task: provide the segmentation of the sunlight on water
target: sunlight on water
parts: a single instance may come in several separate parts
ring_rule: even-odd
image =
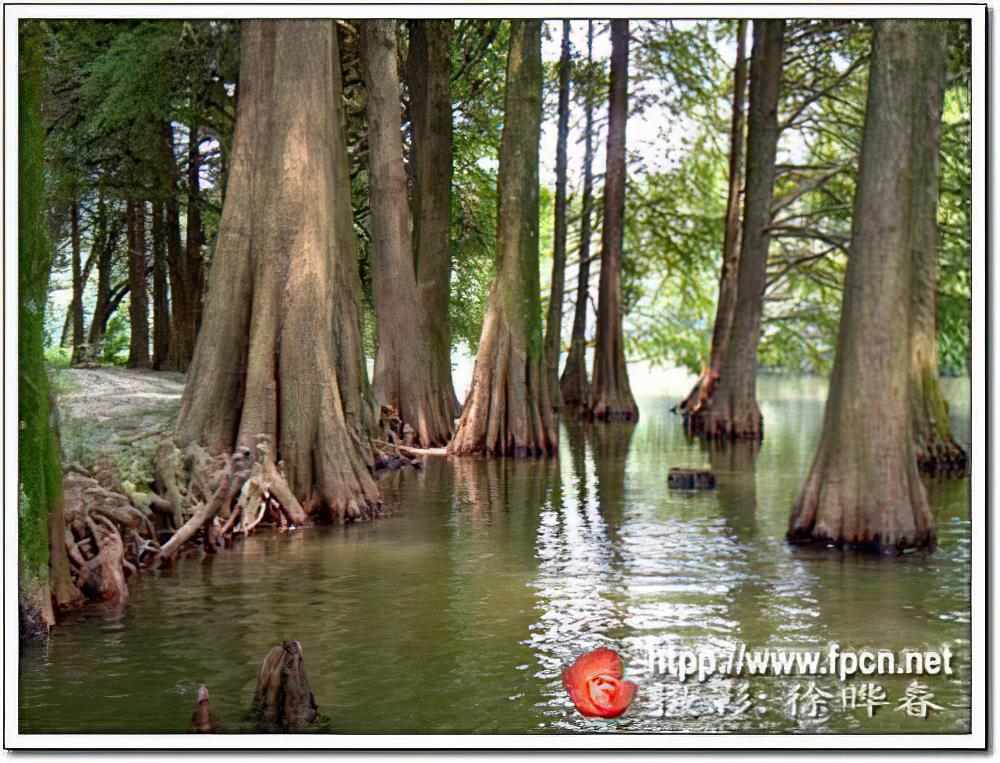
[[[935,553],[885,559],[790,548],[783,540],[789,509],[808,470],[822,419],[824,380],[763,377],[758,385],[767,436],[758,453],[744,446],[715,453],[685,439],[679,419],[668,411],[690,381],[676,375],[641,400],[638,426],[562,423],[559,458],[541,462],[429,459],[424,470],[389,473],[380,482],[390,516],[370,524],[309,530],[286,536],[262,534],[204,563],[188,560],[173,573],[142,580],[124,611],[94,612],[57,631],[47,643],[21,647],[21,732],[184,732],[199,682],[210,686],[213,710],[228,731],[241,731],[261,660],[271,645],[298,638],[320,709],[341,732],[714,731],[965,731],[969,723],[969,480],[927,482],[940,540]],[[922,677],[938,707],[922,720],[894,710],[911,676],[876,677],[892,702],[869,719],[864,710],[841,710],[841,683],[831,676],[815,680],[831,696],[829,718],[796,717],[786,702],[799,678],[712,679],[685,683],[647,672],[646,645],[652,640],[693,646],[808,647],[934,648],[947,643],[956,654],[957,675]],[[619,649],[641,690],[629,711],[618,721],[588,721],[574,711],[560,684],[560,668],[578,654],[603,644]],[[718,490],[696,493],[667,491],[666,474],[671,466],[711,467],[719,478]],[[958,439],[968,444],[968,381],[948,381]],[[754,705],[740,714],[731,711],[744,692]]]

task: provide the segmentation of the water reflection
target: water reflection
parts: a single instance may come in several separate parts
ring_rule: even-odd
[[[642,401],[643,419],[636,425],[563,422],[559,458],[544,460],[427,459],[424,468],[387,474],[380,481],[388,516],[376,522],[274,536],[263,533],[203,563],[185,562],[174,572],[142,581],[123,613],[94,611],[44,644],[22,647],[20,716],[23,731],[185,731],[198,682],[210,685],[214,712],[228,729],[240,730],[261,658],[270,646],[288,637],[301,640],[313,692],[336,732],[741,731],[785,730],[954,731],[968,726],[969,560],[969,480],[926,482],[940,537],[937,552],[885,560],[793,548],[783,542],[789,511],[810,463],[822,415],[822,382],[781,379],[760,382],[768,437],[758,449],[743,445],[712,451],[685,439],[680,419],[668,413],[673,397]],[[888,648],[954,646],[959,675],[926,677],[940,710],[923,722],[886,707],[874,718],[838,711],[840,682],[819,680],[837,710],[818,722],[791,716],[786,701],[795,681],[775,678],[722,678],[684,683],[647,673],[647,645],[651,642],[717,647],[841,646]],[[619,721],[588,721],[574,711],[560,685],[560,669],[579,653],[603,645],[618,648],[641,688],[632,709]],[[672,467],[712,468],[719,480],[718,490],[668,491],[667,472]],[[893,699],[905,689],[906,679],[893,676],[882,682]],[[732,713],[743,695],[752,707]]]

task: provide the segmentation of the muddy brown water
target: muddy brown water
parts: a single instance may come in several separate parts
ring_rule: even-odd
[[[242,731],[262,657],[285,638],[300,640],[312,690],[333,732],[832,732],[961,732],[970,724],[970,484],[968,479],[927,482],[940,540],[936,551],[890,559],[789,547],[783,537],[791,504],[810,464],[820,427],[825,386],[821,380],[779,378],[759,382],[767,438],[756,455],[742,447],[715,454],[685,439],[679,419],[668,412],[676,396],[641,400],[638,426],[562,424],[559,458],[546,461],[428,460],[424,470],[395,472],[381,480],[389,515],[377,522],[273,535],[265,532],[208,561],[185,560],[174,573],[144,577],[123,609],[92,610],[55,631],[50,639],[21,648],[19,724],[21,732],[186,732],[199,683],[208,684],[214,714],[228,731]],[[936,649],[945,644],[953,654],[953,675],[837,677],[713,677],[702,682],[649,673],[648,645],[710,648],[725,656],[738,647],[826,649],[834,641],[844,649]],[[630,710],[617,721],[589,721],[574,712],[560,684],[560,668],[577,654],[603,644],[619,649],[640,690]],[[667,491],[667,470],[674,467],[712,467],[720,487],[706,492]],[[959,440],[968,443],[968,381],[946,382]],[[914,677],[923,687],[920,702],[903,703]],[[865,694],[878,700],[869,717]]]

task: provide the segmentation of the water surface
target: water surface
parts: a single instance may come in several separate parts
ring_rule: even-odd
[[[124,610],[92,611],[21,651],[20,731],[24,732],[186,732],[198,683],[208,684],[214,711],[228,731],[242,731],[259,664],[269,648],[287,638],[301,641],[314,694],[333,731],[354,733],[590,731],[663,732],[779,731],[958,732],[969,730],[970,545],[969,480],[927,481],[939,539],[937,551],[889,559],[788,547],[783,537],[792,503],[809,467],[819,432],[826,383],[815,379],[763,378],[758,384],[767,436],[758,453],[742,446],[715,453],[687,440],[669,407],[686,389],[665,389],[660,397],[641,400],[638,426],[562,423],[559,458],[545,461],[428,460],[423,470],[396,472],[380,480],[390,515],[377,522],[276,535],[264,532],[204,562],[185,560],[174,573],[143,578]],[[768,647],[934,648],[946,643],[955,653],[956,675],[920,678],[934,698],[925,719],[895,709],[913,677],[868,678],[882,685],[889,703],[873,714],[842,707],[844,684],[829,676],[815,680],[767,677],[686,683],[647,673],[646,644]],[[603,644],[618,648],[641,691],[626,716],[616,721],[589,721],[575,713],[560,684],[559,670],[577,654]],[[720,478],[718,491],[668,492],[666,474],[671,466],[710,466]],[[958,438],[968,444],[968,382],[948,382]],[[803,703],[819,697],[814,718]]]

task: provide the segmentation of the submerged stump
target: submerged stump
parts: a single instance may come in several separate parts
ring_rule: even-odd
[[[293,732],[307,730],[315,724],[319,717],[318,707],[305,674],[301,645],[297,640],[285,640],[282,645],[273,647],[263,661],[251,706],[251,715],[259,730],[265,733]]]
[[[206,686],[202,683],[197,691],[196,705],[192,713],[190,729],[191,733],[215,733],[219,730],[217,722],[210,709],[209,702],[209,694]]]
[[[671,468],[668,474],[668,488],[674,490],[702,490],[713,489],[717,487],[717,481],[715,476],[711,471],[694,469]]]

